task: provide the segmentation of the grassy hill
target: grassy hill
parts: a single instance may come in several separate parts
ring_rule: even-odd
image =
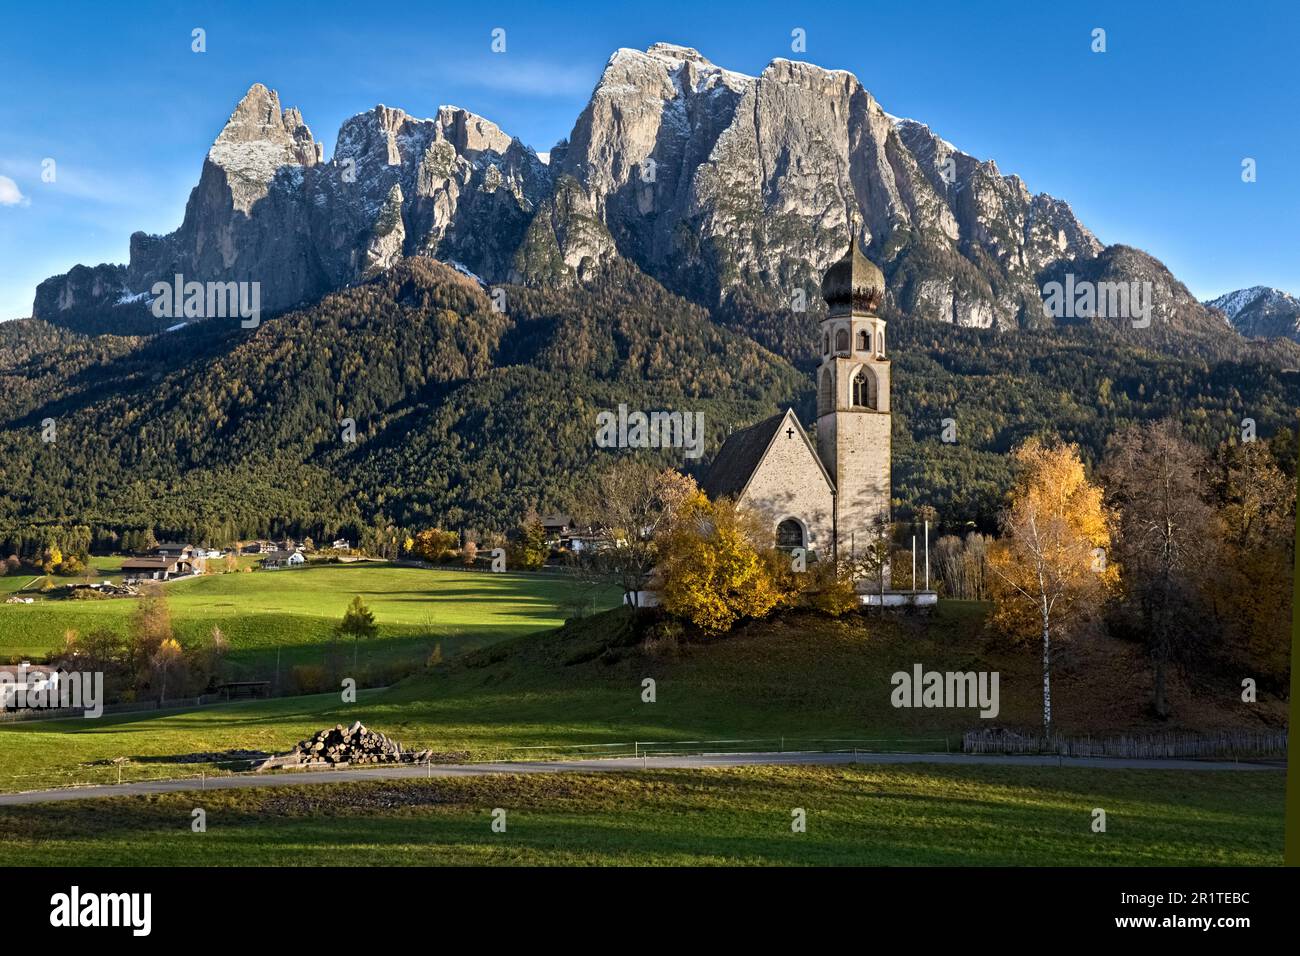
[[[672,749],[672,742],[726,740],[707,749],[845,748],[924,751],[957,748],[962,731],[992,724],[1033,729],[1040,725],[1041,688],[1036,649],[1012,647],[983,627],[984,605],[946,601],[934,618],[853,618],[839,622],[804,613],[748,625],[719,641],[646,651],[628,613],[618,610],[576,620],[560,629],[504,640],[460,656],[383,692],[363,692],[356,703],[343,704],[337,695],[238,703],[187,713],[106,717],[95,721],[34,722],[0,727],[0,767],[22,767],[0,781],[0,789],[21,789],[52,781],[106,782],[117,775],[109,760],[132,757],[123,778],[155,777],[222,767],[179,760],[186,755],[249,748],[281,752],[320,727],[360,720],[413,746],[469,751],[474,758],[525,757]],[[1235,681],[1207,676],[1203,683],[1175,682],[1171,695],[1175,716],[1169,724],[1158,724],[1145,714],[1149,677],[1136,649],[1111,638],[1062,648],[1054,691],[1058,730],[1071,734],[1145,730],[1285,727],[1286,704],[1268,698],[1253,706],[1239,705]],[[896,709],[890,705],[890,675],[918,663],[935,670],[998,670],[1002,713],[986,722],[972,710]],[[642,702],[643,680],[655,679],[656,702]]]

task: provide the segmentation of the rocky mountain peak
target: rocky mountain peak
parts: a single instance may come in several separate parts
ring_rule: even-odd
[[[296,108],[281,109],[278,93],[256,82],[239,102],[214,142],[210,155],[239,155],[230,149],[238,144],[263,143],[278,146],[285,150],[287,162],[310,166],[321,161],[321,145],[315,142],[311,132],[304,122],[301,112]]]
[[[33,314],[46,319],[70,307],[137,298],[154,280],[183,270],[188,278],[260,281],[264,311],[274,312],[350,284],[412,255],[439,257],[491,282],[565,283],[587,281],[614,259],[626,259],[670,289],[741,325],[760,315],[766,329],[786,329],[763,343],[792,355],[811,347],[806,316],[789,315],[796,300],[821,309],[818,292],[824,271],[843,255],[850,228],[885,276],[881,313],[981,327],[1012,327],[1043,322],[1042,283],[1068,274],[1109,281],[1146,280],[1164,297],[1164,314],[1187,328],[1211,316],[1156,260],[1114,247],[1107,251],[1064,201],[1031,190],[1022,179],[963,151],[923,123],[890,115],[851,72],[775,58],[755,77],[721,68],[691,46],[657,42],[644,50],[619,49],[610,57],[570,136],[551,151],[549,164],[490,120],[451,105],[424,119],[381,104],[342,123],[330,164],[297,109],[282,108],[277,92],[255,83],[240,100],[210,151],[180,228],[169,236],[133,236],[129,268],[55,277],[42,284]]]
[[[257,82],[241,99],[207,154],[207,162],[219,170],[230,190],[234,207],[247,215],[253,204],[265,196],[272,181],[284,167],[311,167],[322,161],[322,145],[316,142],[296,107],[282,111],[277,93]]]
[[[1300,343],[1300,299],[1282,290],[1261,285],[1234,291],[1203,303],[1207,308],[1221,312],[1229,325],[1248,337],[1284,337]]]
[[[1227,293],[1214,299],[1206,300],[1205,305],[1223,312],[1230,320],[1236,318],[1241,312],[1257,303],[1262,299],[1275,300],[1287,296],[1286,292],[1266,286],[1258,285]]]
[[[504,156],[514,139],[502,131],[495,123],[465,109],[454,106],[442,106],[439,110],[437,120],[443,137],[460,153],[477,155],[489,150]]]
[[[692,61],[700,64],[712,66],[713,64],[697,50],[691,47],[661,41],[652,44],[645,52],[648,56],[676,62]]]

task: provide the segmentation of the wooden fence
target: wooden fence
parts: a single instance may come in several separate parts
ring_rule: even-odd
[[[1173,758],[1234,759],[1286,759],[1287,735],[1286,731],[1231,731],[1204,733],[1163,733],[1144,735],[1121,735],[1102,737],[1066,737],[1054,734],[1045,739],[1040,735],[1025,735],[1002,731],[968,731],[963,737],[963,752],[986,754],[1047,754],[1077,757],[1117,757],[1147,759]]]

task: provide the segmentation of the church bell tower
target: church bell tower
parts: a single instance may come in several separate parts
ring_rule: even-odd
[[[817,372],[817,413],[816,436],[819,457],[835,483],[836,543],[839,556],[859,555],[878,534],[879,522],[891,520],[891,450],[890,363],[886,356],[885,321],[878,314],[886,288],[882,271],[863,255],[853,237],[846,252],[824,275],[821,291],[829,309],[821,325],[821,362]]]

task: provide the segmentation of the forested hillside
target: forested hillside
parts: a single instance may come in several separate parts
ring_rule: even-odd
[[[20,375],[25,368],[57,369],[64,354],[72,356],[63,379],[48,379],[5,405],[0,422],[0,518],[11,549],[85,525],[98,546],[131,529],[212,541],[277,532],[354,538],[375,526],[440,524],[509,529],[528,506],[559,506],[599,461],[593,441],[596,411],[627,403],[634,408],[701,411],[714,448],[728,427],[760,416],[798,391],[803,379],[787,363],[709,321],[708,315],[629,268],[587,290],[563,292],[510,289],[506,311],[497,313],[477,283],[430,259],[410,259],[374,280],[247,331],[210,322],[148,339],[88,339],[65,330],[44,338],[31,321],[0,325],[0,375]],[[55,441],[43,441],[42,421],[53,418]],[[660,458],[686,465],[680,450],[666,450]]]
[[[237,323],[208,322],[152,337],[89,337],[32,320],[0,324],[0,547],[24,556],[54,540],[115,547],[123,534],[144,532],[211,542],[278,533],[355,539],[434,526],[485,531],[511,529],[528,509],[565,508],[592,475],[623,454],[646,455],[688,471],[701,471],[729,431],[791,404],[811,422],[811,376],[629,266],[618,262],[587,285],[552,290],[508,286],[502,312],[475,281],[436,261],[414,257],[367,282],[244,331]],[[992,526],[1010,477],[1007,453],[1019,439],[1041,432],[1077,442],[1095,459],[1110,432],[1131,421],[1174,417],[1207,449],[1239,438],[1245,417],[1293,465],[1292,428],[1300,398],[1300,375],[1266,349],[1178,355],[1145,347],[1120,329],[1086,325],[998,332],[900,318],[890,324],[894,380],[894,493],[900,518],[919,505],[935,506],[944,527]],[[703,459],[689,460],[680,449],[622,451],[595,447],[596,414],[622,403],[634,410],[701,412],[706,432]],[[955,442],[942,441],[944,419],[952,419]]]

